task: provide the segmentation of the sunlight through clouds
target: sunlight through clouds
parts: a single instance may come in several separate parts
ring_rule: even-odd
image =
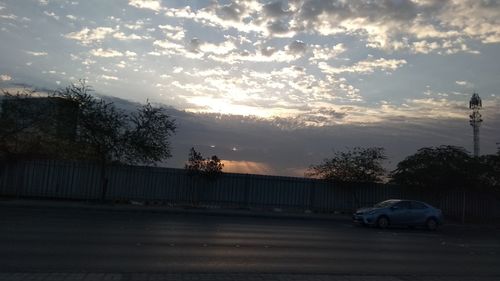
[[[30,9],[27,2],[2,2],[0,10],[2,29],[1,34],[7,54],[2,62],[1,73],[15,73],[8,65],[22,65],[22,69],[16,70],[16,82],[37,73],[44,86],[54,86],[54,74],[61,83],[70,83],[69,77],[86,78],[103,92],[135,100],[146,96],[182,110],[247,115],[254,115],[258,118],[294,118],[309,126],[386,121],[392,118],[458,118],[459,113],[437,114],[443,104],[450,106],[462,103],[467,91],[477,88],[490,97],[498,87],[494,79],[486,80],[499,71],[497,55],[500,41],[500,5],[494,1],[409,1],[314,1],[308,0],[286,1],[200,1],[196,2],[147,0],[110,1],[105,4],[96,0],[59,2],[35,1],[36,9]],[[25,48],[14,47],[12,42],[19,42],[15,34],[21,34]],[[432,85],[433,92],[426,92],[426,85]],[[33,44],[31,31],[37,34]],[[324,113],[335,112],[335,117]]]

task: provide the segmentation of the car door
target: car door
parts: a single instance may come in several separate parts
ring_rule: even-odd
[[[407,224],[409,223],[411,219],[411,215],[410,202],[408,201],[400,201],[392,206],[390,209],[390,215],[389,217],[391,224],[397,225],[402,224]]]
[[[416,225],[424,225],[427,219],[428,207],[424,204],[420,202],[416,201],[412,201],[410,202],[411,210],[411,218],[410,223]]]

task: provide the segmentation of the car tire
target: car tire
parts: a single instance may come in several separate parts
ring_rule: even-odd
[[[389,227],[390,223],[388,217],[384,216],[380,216],[377,220],[377,227],[382,228],[380,229],[384,229],[388,227]]]
[[[438,224],[437,220],[433,218],[429,218],[428,220],[427,218],[426,225],[427,229],[433,231],[437,230],[438,226]]]

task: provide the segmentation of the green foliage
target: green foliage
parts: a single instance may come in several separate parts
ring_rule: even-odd
[[[77,85],[73,84],[55,93],[55,96],[61,97],[75,103],[78,107],[77,137],[78,149],[77,153],[85,159],[95,159],[106,163],[114,161],[132,164],[152,164],[171,157],[170,138],[175,132],[177,126],[163,108],[153,106],[148,102],[135,112],[129,115],[115,107],[113,103],[91,96],[92,88],[86,85],[83,80]]]
[[[10,154],[14,159],[22,156],[64,159],[76,159],[97,161],[104,165],[114,162],[133,164],[152,164],[171,157],[170,139],[176,129],[175,123],[163,108],[153,106],[148,102],[133,113],[127,114],[112,103],[92,95],[92,88],[83,81],[56,91],[49,95],[40,96],[30,90],[13,94],[4,91],[2,101],[2,111],[0,115],[0,147],[3,154]]]
[[[26,89],[15,93],[3,91],[1,97],[0,124],[0,158],[25,158],[61,156],[64,146],[72,136],[65,123],[76,118],[72,118],[74,110],[63,110],[69,107],[68,102],[62,99],[40,96],[34,91]]]
[[[114,162],[133,164],[141,163],[146,164],[153,164],[171,156],[171,152],[169,139],[176,130],[175,124],[162,108],[153,107],[149,102],[130,115],[116,108],[113,103],[98,98],[90,94],[92,88],[86,85],[83,80],[78,84],[73,84],[61,90],[55,92],[54,96],[61,97],[77,105],[78,114],[75,144],[73,154],[80,158],[98,161],[101,165],[101,178],[102,192],[101,199],[105,200],[107,187],[106,168],[109,163]]]
[[[201,175],[207,178],[211,179],[215,179],[221,174],[224,165],[219,158],[215,155],[209,158],[203,158],[203,156],[193,148],[191,148],[190,151],[187,164],[186,163],[185,168],[191,175]]]
[[[344,152],[334,152],[333,158],[324,159],[322,164],[316,165],[311,165],[306,174],[306,176],[316,177],[331,181],[350,182],[381,182],[385,174],[385,170],[382,166],[381,162],[386,159],[384,149],[380,147],[374,147],[368,148],[356,147],[352,149]]]
[[[479,181],[481,185],[489,188],[492,190],[500,193],[500,149],[497,154],[493,155],[486,155],[482,156],[478,159],[480,166],[481,173],[477,176],[479,176],[478,182]]]
[[[392,182],[410,187],[423,188],[452,189],[463,188],[474,185],[474,177],[481,171],[478,171],[479,166],[475,165],[476,161],[464,148],[454,146],[445,145],[437,147],[428,147],[419,149],[414,155],[409,156],[398,164],[396,169],[391,174]]]

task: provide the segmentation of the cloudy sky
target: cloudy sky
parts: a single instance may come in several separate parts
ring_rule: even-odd
[[[181,167],[190,146],[195,146],[207,156],[215,153],[226,161],[226,170],[285,175],[302,175],[304,169],[330,155],[332,149],[340,150],[357,145],[385,147],[390,158],[386,166],[390,168],[420,147],[446,144],[461,145],[472,151],[472,130],[468,123],[468,100],[474,90],[483,98],[482,153],[494,153],[500,136],[500,0],[385,0],[335,1],[283,0],[274,1],[88,0],[0,0],[0,88],[26,86],[47,89],[54,89],[84,78],[100,93],[132,102],[143,102],[147,99],[170,106],[179,123],[179,133],[174,140],[174,157],[166,165]]]

